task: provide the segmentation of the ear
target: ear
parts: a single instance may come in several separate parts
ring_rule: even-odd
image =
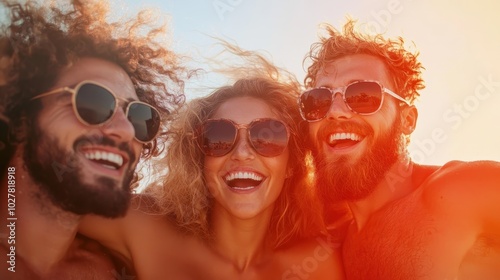
[[[291,167],[287,167],[286,176],[285,178],[287,179],[290,178],[293,174],[293,168]]]
[[[402,123],[403,133],[407,135],[410,135],[414,130],[416,126],[418,117],[418,111],[415,106],[411,105],[412,106],[405,106],[402,110],[402,115],[401,113],[402,119]]]

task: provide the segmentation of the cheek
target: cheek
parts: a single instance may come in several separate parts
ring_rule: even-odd
[[[57,138],[60,143],[65,146],[72,147],[74,140],[82,135],[90,132],[92,128],[81,123],[76,117],[70,104],[69,105],[63,106],[56,102],[54,106],[42,109],[39,113],[35,122],[41,129],[43,134],[49,135],[54,138]]]
[[[216,158],[210,157],[205,157],[203,164],[203,175],[206,177],[212,176],[212,175],[215,171],[216,170],[218,165],[219,165]]]
[[[206,185],[208,188],[211,194],[215,197],[218,192],[219,186],[220,188],[219,178],[218,174],[219,174],[223,165],[223,160],[220,159],[222,158],[210,157],[205,157],[203,171],[203,176],[205,180]]]
[[[375,138],[378,138],[391,131],[392,127],[396,125],[398,120],[395,112],[392,112],[392,114],[383,114],[370,116],[365,119],[366,123],[372,128]]]
[[[275,178],[273,183],[275,191],[279,193],[279,191],[280,193],[287,175],[288,168],[289,154],[288,150],[281,155],[275,158],[269,159],[268,164],[268,168],[273,171],[273,177]]]

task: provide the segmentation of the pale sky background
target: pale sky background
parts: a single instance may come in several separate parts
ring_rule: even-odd
[[[275,64],[295,73],[301,82],[305,75],[302,65],[302,61],[311,44],[316,41],[319,23],[327,22],[340,29],[348,14],[373,30],[383,31],[388,37],[401,36],[420,53],[420,59],[426,69],[424,73],[426,88],[421,93],[421,98],[416,104],[419,110],[419,117],[417,128],[413,134],[410,152],[416,162],[427,164],[442,164],[451,160],[474,160],[487,159],[500,161],[500,48],[500,3],[493,0],[466,1],[462,0],[370,0],[341,1],[337,0],[288,0],[139,0],[114,0],[112,5],[119,13],[134,12],[139,8],[153,8],[169,17],[172,47],[175,51],[191,57],[196,61],[200,54],[206,54],[215,41],[211,36],[224,38],[234,42],[244,49],[264,51]],[[210,93],[209,87],[220,86],[217,82],[201,77],[188,83],[186,92],[189,98]]]

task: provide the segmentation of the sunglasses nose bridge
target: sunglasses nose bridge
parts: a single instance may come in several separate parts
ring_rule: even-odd
[[[235,160],[244,160],[253,159],[255,155],[253,148],[250,142],[249,137],[248,130],[246,125],[238,125],[237,127],[236,136],[232,153],[231,158]]]
[[[135,130],[132,124],[127,117],[128,108],[125,109],[121,107],[117,107],[109,121],[104,124],[102,129],[105,134],[112,138],[117,139],[122,142],[127,142],[133,140],[135,136]]]
[[[352,116],[352,111],[349,107],[345,101],[345,89],[343,88],[336,88],[331,90],[332,94],[332,102],[328,111],[326,117],[330,119],[332,118],[336,119],[343,118],[351,118]]]

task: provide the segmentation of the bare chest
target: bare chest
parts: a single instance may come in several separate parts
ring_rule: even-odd
[[[350,232],[344,243],[343,256],[348,279],[494,279],[488,277],[500,276],[500,249],[498,239],[479,236],[458,218],[429,211],[421,205],[410,201],[409,203],[396,205],[390,207],[371,217],[362,230],[356,233]],[[476,277],[482,274],[481,278]]]
[[[106,251],[102,249],[94,242],[88,242],[82,243],[81,240],[77,240],[67,253],[65,257],[58,262],[52,265],[46,272],[36,273],[32,268],[36,263],[37,259],[26,259],[18,255],[15,261],[14,270],[11,272],[6,269],[0,272],[0,279],[39,279],[43,280],[48,279],[53,280],[82,279],[129,279],[127,278],[121,278],[122,272],[129,271],[127,267],[120,265],[122,262],[113,257]],[[0,252],[4,252],[4,248],[0,246]],[[123,271],[118,270],[123,267]]]

